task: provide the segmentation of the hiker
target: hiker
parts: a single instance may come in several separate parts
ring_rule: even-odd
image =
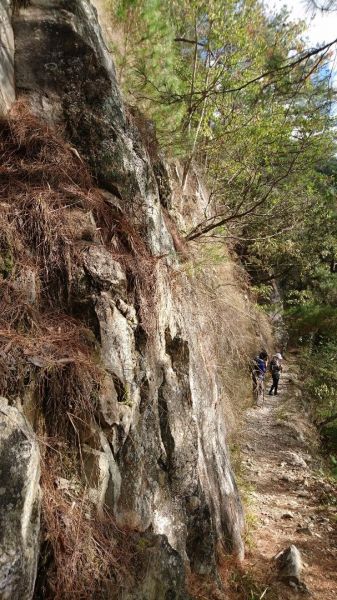
[[[264,380],[265,374],[267,370],[268,359],[268,355],[266,351],[262,351],[254,360],[252,369],[253,389],[254,396],[256,396],[257,404],[259,403],[259,397],[264,394]]]
[[[270,371],[272,376],[272,380],[273,382],[271,387],[269,391],[269,395],[272,395],[274,390],[274,395],[278,395],[278,387],[281,371],[282,373],[282,366],[281,362],[283,359],[281,354],[279,353],[278,353],[273,356],[271,361],[270,364]]]

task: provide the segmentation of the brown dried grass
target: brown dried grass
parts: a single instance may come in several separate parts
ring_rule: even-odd
[[[221,395],[221,408],[234,444],[242,418],[242,413],[253,400],[250,369],[251,359],[264,347],[271,347],[272,343],[271,329],[267,317],[258,309],[250,295],[247,273],[232,258],[224,245],[205,242],[202,246],[198,243],[190,246],[190,261],[182,264],[180,274],[171,282],[179,305],[185,305],[185,311],[189,310],[193,326],[199,333],[201,355],[200,360],[204,362],[206,372],[213,373],[217,379]]]
[[[77,227],[75,207],[85,212],[97,210],[98,203],[104,203],[95,192],[90,176],[78,155],[50,128],[31,114],[23,102],[16,104],[9,118],[0,120],[0,193],[2,204],[0,223],[0,250],[16,264],[34,265],[41,281],[42,296],[44,301],[55,306],[57,299],[60,305],[64,304],[68,298],[67,284],[70,278],[69,268],[75,257],[76,248],[73,243]]]
[[[153,336],[155,331],[157,322],[156,318],[157,290],[157,275],[156,268],[160,258],[154,257],[150,254],[140,233],[131,226],[125,218],[118,222],[117,229],[121,238],[127,240],[127,245],[126,250],[129,249],[129,252],[122,252],[119,256],[120,261],[124,266],[128,274],[129,282],[133,289],[134,299],[134,303],[137,310],[141,325],[149,337]]]
[[[93,233],[125,267],[128,275],[130,297],[136,304],[143,329],[149,333],[155,329],[156,265],[158,260],[150,255],[140,231],[95,188],[90,174],[77,153],[54,130],[34,116],[22,101],[14,106],[9,118],[0,120],[0,192],[2,200],[0,222],[0,338],[4,348],[0,355],[0,371],[3,376],[0,391],[11,397],[22,392],[22,379],[19,375],[19,364],[27,378],[33,369],[38,383],[37,396],[40,400],[52,434],[59,430],[68,430],[64,420],[69,412],[91,420],[101,373],[94,358],[94,349],[88,342],[90,334],[81,323],[70,318],[73,269],[81,264],[83,243],[77,244],[79,235],[78,226],[79,213],[91,212],[98,227]],[[20,278],[29,269],[36,279],[35,301],[31,302],[20,283]]]
[[[219,549],[218,556],[218,563],[217,580],[212,576],[193,574],[189,574],[188,579],[188,590],[194,600],[260,600],[264,598],[267,600],[283,600],[270,585],[270,569],[268,565],[264,572],[259,573],[247,567],[232,556],[224,553],[222,549]]]
[[[95,343],[91,332],[77,321],[60,313],[38,314],[29,307],[30,324],[27,326],[28,319],[26,314],[23,330],[18,329],[18,319],[9,323],[0,318],[0,343],[1,347],[0,360],[0,393],[10,398],[21,395],[24,381],[33,380],[35,401],[44,415],[48,435],[58,435],[68,439],[74,439],[75,434],[72,424],[73,418],[89,424],[94,418],[99,388],[102,375],[102,370],[95,358]],[[20,325],[23,318],[20,314]]]
[[[34,268],[40,283],[42,306],[66,308],[69,304],[71,293],[72,267],[82,261],[81,244],[78,244],[79,230],[78,211],[92,214],[97,225],[93,235],[111,251],[112,255],[124,265],[130,275],[130,292],[135,294],[144,330],[149,329],[153,326],[156,259],[151,256],[142,237],[141,229],[131,225],[127,217],[106,201],[105,197],[95,187],[88,170],[76,151],[53,130],[34,116],[22,101],[15,105],[9,118],[0,120],[0,193],[2,201],[0,223],[0,255],[7,257],[7,262],[13,263],[13,271],[5,278],[14,281],[18,268]]]
[[[40,558],[40,573],[35,597],[47,600],[79,599],[83,600],[112,597],[113,591],[118,597],[118,590],[127,585],[130,580],[130,565],[136,561],[132,537],[118,528],[107,510],[99,519],[93,506],[88,499],[86,488],[80,483],[80,479],[75,480],[79,467],[74,462],[74,456],[49,449],[42,465],[43,511],[44,550]],[[71,479],[67,479],[68,470],[71,472]],[[45,562],[44,573],[42,567]]]
[[[67,449],[69,460],[80,461],[80,431],[94,423],[102,371],[93,333],[71,316],[72,272],[81,265],[83,241],[79,234],[78,214],[91,212],[97,225],[91,235],[106,246],[127,270],[130,296],[135,301],[143,328],[149,333],[154,327],[157,259],[151,257],[141,235],[141,228],[131,226],[126,216],[111,205],[95,187],[89,172],[76,152],[52,129],[32,115],[24,103],[18,103],[8,119],[0,119],[0,188],[1,202],[0,225],[0,393],[13,400],[18,396],[24,399],[27,386],[39,413],[42,417],[41,432]],[[130,556],[127,536],[118,531],[109,515],[100,521],[86,498],[86,490],[80,482],[80,492],[72,498],[54,484],[57,474],[66,478],[65,460],[59,461],[49,449],[45,455],[42,475],[44,536],[50,559],[45,568],[49,585],[42,593],[43,598],[91,598],[102,597],[104,587],[111,584],[114,593],[127,573]],[[21,281],[28,269],[36,279],[35,301],[31,300]],[[83,483],[83,470],[80,464],[73,464],[70,470]]]

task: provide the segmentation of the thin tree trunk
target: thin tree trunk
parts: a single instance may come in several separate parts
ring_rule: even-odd
[[[196,131],[193,142],[191,153],[186,163],[185,164],[182,181],[182,191],[184,192],[186,185],[188,176],[192,162],[194,157],[198,139],[200,131],[204,118],[207,102],[208,97],[206,93],[204,98],[201,112]],[[208,81],[209,79],[209,71],[208,69],[205,84],[205,90],[207,90]]]
[[[197,20],[195,16],[194,28],[195,30],[195,44],[193,62],[193,67],[190,94],[188,112],[188,123],[187,125],[188,133],[190,133],[192,116],[192,109],[194,92],[197,67],[198,49],[198,45]]]

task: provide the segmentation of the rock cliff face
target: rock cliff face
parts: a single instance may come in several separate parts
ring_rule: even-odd
[[[12,12],[10,0],[3,0],[0,5],[0,109],[1,113],[6,113],[15,99],[14,63],[14,39],[11,21],[11,14]]]
[[[19,410],[13,406],[9,406],[6,399],[0,397],[0,463],[1,467],[0,476],[0,520],[1,530],[0,537],[1,550],[0,561],[0,597],[4,599],[18,600],[31,598],[33,593],[37,566],[39,529],[40,522],[39,449],[34,433],[24,417]]]
[[[87,163],[105,200],[106,209],[136,228],[145,243],[138,260],[136,250],[132,248],[135,263],[131,270],[114,249],[114,231],[109,245],[104,241],[93,213],[82,209],[77,221],[77,235],[82,238],[81,260],[73,267],[68,290],[68,312],[84,320],[94,333],[103,374],[99,388],[95,417],[89,430],[79,432],[90,501],[96,505],[100,516],[108,506],[120,528],[146,533],[149,541],[145,544],[150,568],[136,589],[127,589],[118,597],[154,599],[188,597],[184,587],[184,568],[202,574],[215,573],[217,544],[242,557],[243,514],[228,455],[225,396],[219,375],[215,353],[216,340],[212,338],[212,319],[188,276],[180,268],[173,241],[167,226],[160,200],[160,179],[157,165],[155,173],[141,135],[126,111],[116,83],[113,63],[103,40],[95,9],[88,0],[32,0],[23,7],[17,1],[13,13],[7,0],[1,0],[1,40],[5,39],[1,64],[1,109],[7,112],[15,99],[24,101],[41,120],[62,131],[78,164]],[[31,597],[38,542],[36,531],[39,522],[36,516],[29,535],[30,561],[26,598]],[[6,570],[11,567],[2,548],[0,592],[2,598],[23,598],[19,581],[11,596],[6,595]],[[15,459],[22,474],[26,470],[36,494],[36,472],[28,474],[27,457],[18,453]],[[1,437],[1,469],[8,451],[5,438]],[[6,526],[2,531],[4,547],[14,541]],[[35,398],[34,392],[22,409],[28,416]],[[37,372],[41,366],[41,358],[29,357]],[[37,303],[32,285],[28,285],[31,304]],[[25,502],[21,518],[30,523]],[[14,553],[21,553],[21,542],[18,536]],[[27,288],[27,272],[19,287]],[[137,287],[138,278],[142,283],[141,292]],[[225,336],[227,324],[222,322]]]

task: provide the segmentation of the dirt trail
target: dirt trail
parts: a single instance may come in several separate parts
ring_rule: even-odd
[[[277,552],[294,543],[301,552],[305,566],[303,578],[311,597],[320,600],[337,600],[337,486],[332,486],[322,474],[320,460],[318,456],[315,434],[305,414],[297,378],[295,360],[289,359],[280,383],[280,394],[276,396],[266,396],[262,408],[250,408],[246,414],[243,453],[244,479],[251,487],[249,494],[252,503],[250,511],[258,523],[252,534],[252,550],[248,554],[246,565],[259,579],[267,582],[268,589],[264,597],[284,600],[303,597],[303,593],[276,581],[272,558]]]

